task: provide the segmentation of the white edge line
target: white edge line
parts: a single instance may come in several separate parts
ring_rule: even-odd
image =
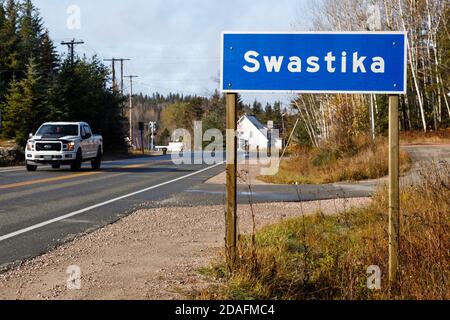
[[[220,163],[209,167],[181,177],[168,181],[161,183],[157,185],[140,190],[132,193],[109,200],[74,212],[40,223],[5,235],[0,237],[0,242],[4,241],[22,234],[35,230],[54,223],[70,218],[94,209],[116,202],[148,191],[159,188],[166,185],[179,181],[184,180],[188,178],[199,174],[224,164],[225,162]]]
[[[26,169],[22,168],[16,168],[18,169],[10,168],[12,169],[8,169],[0,170],[0,173],[16,172],[20,171],[24,171]]]

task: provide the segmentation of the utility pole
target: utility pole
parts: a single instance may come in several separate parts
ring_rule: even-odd
[[[130,104],[129,113],[129,119],[130,133],[130,137],[131,145],[133,142],[133,136],[132,117],[132,104],[133,86],[133,80],[134,78],[138,78],[138,76],[129,75],[131,76],[126,76],[126,78],[129,78],[130,82],[130,89],[129,106]]]
[[[129,61],[132,59],[118,58],[113,58],[111,59],[104,59],[104,61],[108,61],[112,62],[113,82],[113,88],[117,89],[117,86],[115,74],[116,74],[115,69],[115,64],[116,62],[120,62],[121,64],[121,78],[120,91],[123,96],[124,90],[124,61]]]
[[[126,59],[120,58],[122,59],[118,59],[116,60],[121,62],[121,93],[123,96],[124,88],[124,61],[129,61],[132,59]]]
[[[129,61],[132,59],[119,58],[114,60],[116,61],[120,61],[121,65],[121,93],[123,96],[124,90],[124,61]]]
[[[114,58],[111,59],[104,59],[104,61],[112,62],[112,86],[113,90],[115,90],[117,89],[116,82],[115,64],[115,62],[118,60]]]
[[[65,45],[68,47],[69,53],[70,58],[72,66],[74,63],[74,47],[75,45],[84,44],[84,41],[75,41],[75,39],[71,39],[73,40],[67,42],[63,41],[62,40],[61,45]]]

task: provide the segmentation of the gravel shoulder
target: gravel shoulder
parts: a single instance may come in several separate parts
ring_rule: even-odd
[[[236,183],[243,185],[248,185],[249,183],[252,185],[270,185],[264,182],[257,179],[258,176],[262,175],[261,170],[261,166],[256,165],[238,164],[237,171],[238,178]],[[217,175],[218,176],[213,177],[205,182],[207,184],[213,184],[226,185],[226,172],[224,171]]]
[[[162,208],[138,211],[113,224],[78,238],[48,253],[33,259],[0,275],[0,299],[52,299],[60,300],[81,299],[149,299],[153,300],[168,299],[189,299],[191,293],[211,284],[209,279],[200,275],[198,269],[208,265],[219,256],[223,247],[224,229],[224,206],[200,206],[202,207]],[[332,214],[345,208],[367,205],[371,201],[368,197],[356,199],[319,201],[299,203],[256,204],[254,208],[258,228],[292,217],[321,210],[326,214]],[[79,266],[81,273],[81,290],[70,290],[66,287],[69,274],[66,273],[68,266]],[[245,233],[251,230],[251,212],[249,206],[239,206],[239,233]]]

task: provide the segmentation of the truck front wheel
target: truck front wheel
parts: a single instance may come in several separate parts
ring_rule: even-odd
[[[26,166],[27,171],[30,172],[35,172],[37,170],[37,166],[35,165],[31,165],[27,163]]]
[[[76,160],[71,164],[71,171],[79,171],[81,169],[82,163],[82,152],[80,148],[77,152],[76,156]]]

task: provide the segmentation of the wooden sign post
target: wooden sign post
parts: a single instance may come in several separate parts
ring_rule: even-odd
[[[398,285],[399,253],[400,220],[399,207],[399,196],[400,198],[399,188],[399,110],[398,112],[399,98],[396,94],[389,96],[389,232],[389,283],[391,291],[396,290]]]
[[[237,138],[236,134],[237,124],[237,93],[226,93],[226,126],[227,132],[226,139],[226,152],[227,156],[226,163],[226,241],[227,257],[229,264],[234,264],[236,255],[237,237]]]

